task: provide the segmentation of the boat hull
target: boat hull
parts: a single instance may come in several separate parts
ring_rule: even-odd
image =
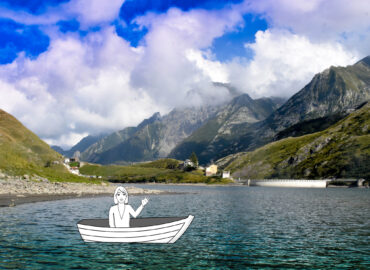
[[[131,219],[129,228],[111,228],[107,219],[85,219],[78,222],[77,226],[82,239],[86,242],[109,242],[132,243],[173,243],[177,241],[187,229],[191,223],[194,217],[190,215],[187,217],[178,217],[156,218],[143,218]]]

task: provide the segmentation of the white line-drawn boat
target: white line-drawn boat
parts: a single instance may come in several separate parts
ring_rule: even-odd
[[[139,243],[173,243],[177,241],[187,229],[195,216],[190,215],[187,217],[155,217],[130,219],[130,227],[124,228],[113,228],[109,227],[109,219],[84,219],[78,222],[77,225],[82,239],[86,242],[104,242]]]

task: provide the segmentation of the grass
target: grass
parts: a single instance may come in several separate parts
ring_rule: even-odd
[[[174,169],[178,168],[181,162],[179,160],[167,158],[163,158],[165,159],[160,159],[155,161],[149,162],[141,163],[134,165],[135,167],[148,168],[153,168],[170,169]]]
[[[147,163],[138,164],[130,166],[108,165],[110,166],[96,165],[88,164],[79,169],[81,173],[87,175],[92,175],[101,176],[106,180],[114,182],[131,182],[135,183],[142,182],[171,183],[196,183],[219,184],[224,184],[232,182],[231,180],[223,179],[219,177],[206,177],[202,171],[198,170],[187,172],[177,169],[167,169],[165,164],[171,164],[176,161],[165,159]],[[149,167],[151,166],[157,166],[155,167]]]
[[[40,176],[48,179],[52,181],[85,182],[93,182],[88,179],[71,174],[67,170],[62,164],[62,156],[53,150],[37,136],[25,127],[16,119],[12,116],[1,110],[0,111],[0,170],[11,176],[22,176],[26,174],[30,176]]]
[[[70,162],[69,165],[71,167],[79,167],[80,166],[80,162],[76,162],[78,161],[74,162]]]

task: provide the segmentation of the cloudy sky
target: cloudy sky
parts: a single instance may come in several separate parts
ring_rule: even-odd
[[[217,102],[228,99],[227,90],[213,86],[212,82],[229,83],[255,98],[265,96],[278,96],[289,97],[301,89],[317,73],[333,65],[349,65],[370,54],[370,6],[367,0],[255,0],[235,1],[203,0],[0,0],[0,108],[12,114],[33,131],[49,143],[69,147],[88,134],[117,130],[136,124],[158,111],[165,114],[175,107]]]

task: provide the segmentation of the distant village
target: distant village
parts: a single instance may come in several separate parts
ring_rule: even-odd
[[[196,163],[190,160],[191,159],[186,159],[180,166],[183,170],[187,170],[185,169],[190,168],[202,170],[205,172],[205,176],[214,176],[218,175],[224,178],[232,179],[231,174],[230,176],[230,171],[224,171],[220,172],[218,171],[218,167],[216,164],[212,164],[208,166],[204,167],[198,165],[198,163]]]
[[[213,176],[217,176],[228,179],[232,179],[230,171],[219,171],[217,164],[212,164],[208,166],[204,167],[203,166],[199,166],[198,161],[194,153],[193,153],[189,160],[187,158],[184,162],[179,165],[178,169],[185,171],[200,170],[204,171],[205,176],[209,177]],[[79,153],[78,153],[71,158],[64,158],[64,166],[73,174],[86,177],[93,178],[102,178],[101,176],[97,176],[83,175],[79,172],[79,168],[83,166],[85,162],[81,162],[79,158]]]

